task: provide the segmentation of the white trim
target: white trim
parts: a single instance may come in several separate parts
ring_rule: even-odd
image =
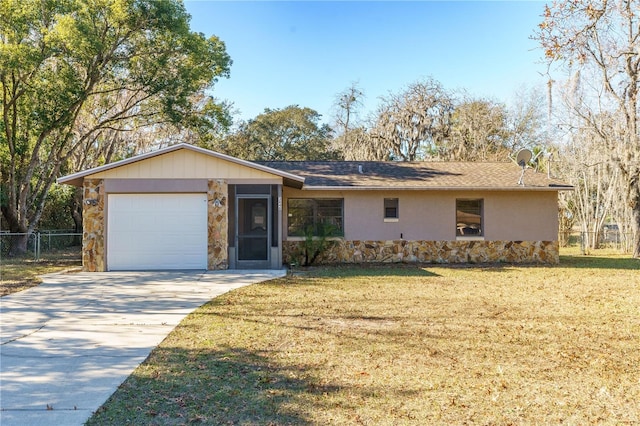
[[[535,186],[525,187],[520,186],[506,187],[477,187],[473,186],[467,187],[448,187],[426,186],[417,187],[415,186],[314,186],[306,185],[301,190],[306,191],[353,191],[366,190],[389,191],[508,191],[529,192],[536,191],[547,192],[570,191],[574,190],[574,186],[560,187]]]
[[[485,241],[485,237],[483,236],[456,236],[456,241]]]
[[[386,223],[392,223],[399,222],[399,218],[385,218],[382,220]]]

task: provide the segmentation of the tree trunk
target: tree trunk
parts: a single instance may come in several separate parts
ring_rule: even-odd
[[[11,257],[18,256],[26,254],[27,250],[28,239],[30,234],[26,226],[23,226],[17,219],[12,210],[8,206],[4,205],[1,208],[2,213],[8,224],[10,233],[17,234],[20,235],[12,235],[10,239],[10,246],[8,254]]]
[[[72,199],[72,207],[71,205],[72,218],[74,222],[74,233],[83,233],[83,215],[82,217],[83,209],[82,199],[83,195],[82,192],[82,188],[77,188]],[[82,245],[82,237],[75,236],[73,243],[75,245]]]
[[[640,259],[640,188],[636,187],[634,193],[633,191],[631,202],[631,212],[632,218],[631,222],[634,235],[633,248],[633,257],[639,259]]]
[[[637,259],[640,259],[640,230],[638,226],[635,226],[635,236],[633,244],[634,244],[634,248],[633,257]],[[636,211],[634,215],[635,217],[636,222],[640,221],[640,211]]]
[[[640,167],[639,167],[632,163],[629,168],[622,171],[626,172],[625,178],[626,182],[627,197],[626,198],[629,204],[631,216],[631,226],[633,233],[633,257],[640,259]],[[634,145],[640,150],[640,142],[636,138],[635,142],[638,142]],[[639,158],[640,155],[637,155],[632,158]]]
[[[11,257],[26,255],[29,236],[31,236],[27,233],[21,233],[16,235],[12,235],[10,239],[10,246],[8,256]]]

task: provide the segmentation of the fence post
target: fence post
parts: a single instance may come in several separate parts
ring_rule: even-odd
[[[36,261],[40,261],[40,254],[41,238],[41,234],[38,230],[35,235],[36,235],[36,246],[35,250],[36,254]]]

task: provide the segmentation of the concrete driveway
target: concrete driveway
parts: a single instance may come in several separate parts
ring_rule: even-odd
[[[43,284],[28,290],[0,298],[0,426],[18,425],[82,425],[185,316],[212,298],[236,288],[282,276],[284,271],[219,271],[213,272],[154,272],[54,274],[45,276]]]

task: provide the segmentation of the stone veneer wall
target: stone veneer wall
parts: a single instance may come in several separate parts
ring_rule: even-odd
[[[83,244],[82,257],[83,271],[92,272],[101,272],[105,271],[105,220],[104,213],[105,203],[103,179],[85,179],[83,185]]]
[[[496,263],[500,262],[511,263],[526,263],[555,264],[559,263],[559,246],[557,241],[415,241],[397,240],[375,241],[352,241],[336,240],[330,248],[316,261],[321,264],[342,263],[402,263]],[[289,263],[292,259],[297,261],[303,242],[299,241],[283,241],[283,263]]]
[[[228,185],[226,180],[209,180],[207,197],[208,201],[208,270],[215,270],[228,269]],[[220,200],[220,206],[214,206],[215,200]]]

